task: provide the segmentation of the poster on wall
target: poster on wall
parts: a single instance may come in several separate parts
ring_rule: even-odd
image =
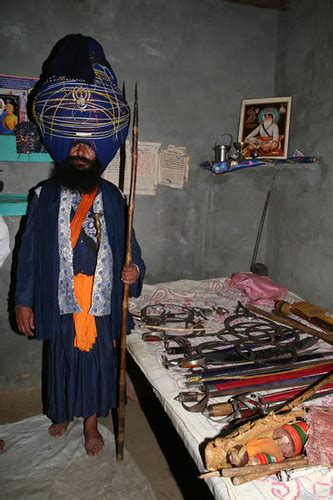
[[[161,143],[145,142],[138,141],[138,165],[137,172],[136,193],[142,195],[155,195],[156,191],[159,162],[159,152],[161,147]],[[118,186],[119,182],[120,164],[120,149],[116,156],[110,163],[104,172],[103,177]],[[124,193],[129,194],[130,188],[131,166],[131,145],[129,141],[126,141],[126,156],[124,182]]]
[[[181,190],[188,179],[189,167],[189,159],[185,146],[168,145],[164,150],[161,143],[138,141],[138,163],[137,176],[136,193],[140,195],[156,195],[157,189],[157,185],[162,185]],[[120,165],[120,150],[110,163],[104,172],[103,177],[118,186],[119,185]],[[131,164],[131,145],[129,141],[126,141],[126,154],[124,184],[124,193],[128,195],[130,188]]]
[[[238,142],[243,143],[242,152],[244,158],[259,157],[278,159],[283,159],[287,158],[288,149],[291,105],[291,97],[272,97],[270,98],[248,99],[242,99],[238,138]]]
[[[167,148],[161,151],[160,163],[158,180],[159,184],[182,190],[184,182],[188,181],[189,165],[189,158],[186,151],[186,148],[182,146],[168,145]]]
[[[50,162],[51,160],[40,140],[37,128],[28,118],[27,113],[27,102],[29,93],[37,81],[37,78],[0,74],[0,161],[45,162]]]
[[[2,93],[0,93],[0,135],[15,135],[15,131],[17,126],[19,122],[20,99],[18,95],[14,95]]]

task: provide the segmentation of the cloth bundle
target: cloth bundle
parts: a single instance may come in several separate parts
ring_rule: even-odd
[[[229,286],[242,291],[248,296],[250,300],[259,304],[266,304],[273,300],[278,300],[283,298],[288,291],[288,289],[274,283],[270,277],[257,275],[251,273],[234,273],[227,282]]]

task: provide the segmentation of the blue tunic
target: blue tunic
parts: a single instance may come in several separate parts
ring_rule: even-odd
[[[74,330],[72,314],[60,315],[57,300],[59,261],[57,239],[57,221],[59,209],[60,190],[53,180],[44,182],[39,198],[35,194],[29,207],[26,228],[21,241],[17,277],[16,304],[35,308],[36,337],[47,340],[47,390],[46,413],[55,422],[71,421],[76,416],[87,417],[96,413],[103,417],[107,416],[110,409],[117,406],[117,372],[112,341],[120,336],[122,285],[120,274],[124,259],[125,225],[126,206],[122,197],[117,188],[107,181],[101,180],[100,186],[103,198],[103,204],[109,242],[113,253],[113,287],[111,299],[111,315],[95,317],[98,335],[91,352],[83,352],[74,347]],[[93,247],[82,234],[74,251],[73,260],[74,273],[94,274],[96,262],[96,252]],[[133,233],[132,245],[133,251],[133,262],[139,266],[140,276],[138,282],[130,287],[130,294],[136,296],[140,295],[145,269],[140,249]],[[129,317],[129,328],[133,325]]]

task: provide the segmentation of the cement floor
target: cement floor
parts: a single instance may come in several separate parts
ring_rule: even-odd
[[[125,445],[132,457],[148,479],[158,500],[178,500],[182,499],[203,500],[212,500],[212,496],[204,481],[198,479],[198,470],[157,399],[139,370],[131,364],[131,376],[134,381],[140,403],[129,401],[126,410],[126,434]],[[39,388],[29,390],[0,393],[0,424],[18,421],[28,417],[42,413],[41,392]],[[99,420],[106,426],[113,430],[112,417]]]

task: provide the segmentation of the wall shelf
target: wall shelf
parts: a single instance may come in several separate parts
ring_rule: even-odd
[[[21,216],[26,214],[28,199],[28,194],[4,193],[0,193],[0,216]]]
[[[261,159],[245,160],[239,163],[235,161],[231,161],[219,162],[210,161],[202,162],[200,165],[202,169],[207,170],[215,174],[219,175],[233,172],[244,169],[261,167],[268,166],[278,166],[289,165],[312,164],[318,161],[318,157],[310,156],[306,156],[302,157],[292,157],[284,159]]]

